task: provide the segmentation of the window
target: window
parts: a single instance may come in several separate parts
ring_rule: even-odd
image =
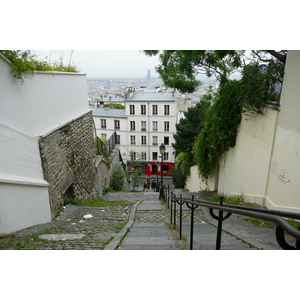
[[[141,136],[141,143],[142,145],[146,145],[146,136]]]
[[[141,115],[146,115],[146,105],[141,105]]]
[[[131,160],[136,160],[136,152],[133,151],[131,152],[130,153]]]
[[[141,160],[146,160],[146,152],[141,152]]]
[[[164,161],[168,161],[169,157],[169,153],[167,152],[165,153],[164,154],[164,159],[163,157]]]
[[[156,152],[152,152],[152,159],[153,161],[157,161],[158,157],[158,153]]]
[[[156,105],[152,105],[152,113],[153,115],[157,115],[158,113],[158,106]]]
[[[136,137],[131,135],[130,137],[130,141],[131,145],[135,145],[136,143],[135,138]]]
[[[142,131],[146,131],[146,121],[141,121],[141,129]]]
[[[120,135],[117,135],[117,139],[116,143],[120,145]]]
[[[153,130],[154,131],[158,131],[158,121],[153,121],[152,131]]]
[[[164,115],[169,115],[170,113],[169,109],[169,105],[164,105]]]
[[[130,121],[130,131],[135,131],[135,121]]]
[[[158,145],[158,137],[157,136],[153,136],[153,142],[152,140],[153,145]]]
[[[114,120],[114,128],[116,129],[120,129],[120,121],[118,120]]]
[[[101,119],[101,128],[106,128],[106,119]]]
[[[169,145],[169,137],[165,136],[164,139],[164,145]]]
[[[164,131],[169,131],[169,122],[164,122]]]
[[[135,115],[135,106],[134,105],[130,105],[130,115]]]

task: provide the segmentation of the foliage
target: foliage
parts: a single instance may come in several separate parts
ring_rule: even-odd
[[[184,114],[185,118],[180,119],[179,123],[176,126],[176,133],[174,136],[175,144],[172,145],[176,151],[178,153],[184,152],[188,154],[187,160],[194,161],[193,154],[193,145],[197,136],[202,129],[206,111],[207,111],[210,105],[210,102],[206,100],[202,100],[194,106],[196,107],[187,108],[189,109]]]
[[[71,126],[68,122],[62,129],[64,132],[67,132],[71,130]]]
[[[117,103],[109,103],[104,106],[107,106],[111,109],[125,109],[124,105]]]
[[[185,182],[187,178],[190,174],[190,168],[193,164],[191,160],[190,161],[190,157],[189,153],[183,152],[181,152],[176,158],[175,164],[173,168],[172,169],[172,181],[174,185],[175,188],[184,188]]]
[[[0,50],[0,53],[6,57],[12,64],[12,73],[15,78],[21,80],[21,82],[24,82],[24,78],[29,74],[33,74],[36,71],[48,71],[71,72],[79,72],[75,65],[71,65],[71,63],[68,65],[64,65],[62,58],[61,58],[60,62],[49,63],[45,61],[41,61],[37,60],[35,55],[29,50],[22,51],[20,50]]]
[[[257,63],[246,65],[243,69],[242,73],[241,86],[242,98],[244,110],[247,111],[258,114],[263,114],[264,107],[267,101],[274,101],[279,103],[280,97],[281,88],[283,77],[284,65],[281,63],[277,63],[271,62],[267,65],[260,65]]]
[[[118,165],[114,168],[112,175],[110,183],[110,187],[115,191],[122,191],[125,180],[125,174],[123,169],[122,166]]]
[[[286,60],[287,50],[281,50],[277,51],[273,50],[251,50],[250,57],[245,50],[164,50],[160,51],[156,50],[144,50],[144,53],[149,56],[159,55],[160,63],[156,68],[163,81],[166,86],[177,89],[183,93],[193,93],[201,83],[197,80],[197,75],[204,74],[209,77],[213,75],[219,80],[220,84],[227,80],[232,73],[241,71],[241,68],[250,62],[266,62],[270,63],[279,61],[284,64]]]
[[[146,55],[151,56],[159,54],[161,64],[155,68],[157,72],[158,72],[166,86],[177,89],[183,93],[193,93],[200,84],[197,78],[197,75],[202,73],[209,77],[214,75],[222,82],[227,79],[230,74],[237,69],[242,66],[242,57],[245,51],[227,50],[164,50],[160,52],[156,50],[144,50]]]
[[[101,136],[102,137],[96,137],[94,140],[94,150],[96,155],[102,155],[107,154],[106,144],[106,140],[105,138]]]
[[[110,167],[111,162],[109,159],[108,151],[107,150],[106,145],[106,141],[105,137],[101,137],[103,136],[99,137],[96,137],[94,140],[94,151],[96,155],[103,155],[104,159],[104,163],[108,166],[106,167]]]
[[[130,154],[131,159],[130,164],[130,169],[128,169],[126,175],[128,183],[129,182],[131,182],[133,191],[138,188],[139,185],[141,180],[140,179],[141,175],[144,174],[144,166],[145,162],[141,161],[139,157],[140,157],[140,154],[139,153],[135,153],[135,156],[133,151],[131,151]]]
[[[244,198],[242,195],[222,195],[223,197],[223,202],[224,204],[237,205],[245,205]],[[217,203],[220,203],[220,197],[221,195],[217,193],[213,193],[212,195],[205,197],[205,200]],[[251,206],[250,204],[249,206]]]
[[[279,101],[280,92],[275,91],[278,80],[282,80],[283,74],[283,64],[277,64],[277,59],[284,63],[286,56],[286,51],[276,51],[272,50],[260,51],[253,51],[252,63],[246,65],[246,56],[245,51],[225,50],[144,50],[145,54],[150,56],[159,54],[160,65],[156,68],[166,86],[177,89],[183,93],[192,93],[201,84],[197,79],[197,75],[202,72],[209,76],[214,75],[220,83],[218,94],[206,96],[210,102],[214,96],[214,104],[203,114],[196,116],[189,116],[177,125],[178,133],[174,135],[175,142],[174,147],[177,152],[186,152],[191,162],[193,155],[191,147],[197,135],[193,150],[199,171],[203,179],[207,180],[214,170],[220,157],[228,152],[235,144],[242,112],[248,111],[259,114],[263,114],[263,109],[267,100]],[[242,70],[243,78],[239,81],[229,81],[229,75],[238,70]],[[265,68],[260,66],[258,61],[265,61],[269,63]],[[174,178],[179,176],[176,167],[174,172]],[[197,125],[197,117],[199,122]]]
[[[238,128],[241,120],[242,104],[240,100],[240,84],[236,81],[229,81],[222,86],[215,98],[215,103],[210,108],[207,113],[202,130],[198,136],[195,144],[194,151],[195,158],[198,166],[199,172],[203,179],[207,179],[213,172],[219,158],[235,145]]]

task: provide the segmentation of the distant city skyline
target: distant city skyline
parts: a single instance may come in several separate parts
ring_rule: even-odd
[[[142,51],[138,50],[63,50],[32,50],[32,53],[36,54],[38,59],[52,62],[58,62],[63,58],[64,64],[68,64],[71,59],[71,64],[75,64],[81,73],[87,74],[87,78],[139,78],[141,77],[148,78],[148,70],[150,70],[151,77],[158,77],[158,73],[156,73],[155,68],[159,63],[158,56],[150,57],[146,56]]]

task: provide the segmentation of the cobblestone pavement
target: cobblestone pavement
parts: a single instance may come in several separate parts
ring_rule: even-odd
[[[116,206],[96,207],[84,207],[72,205],[67,205],[61,215],[51,222],[35,226],[18,232],[14,235],[0,238],[0,249],[51,250],[96,250],[103,249],[108,242],[115,236],[128,221],[131,205],[137,201],[139,195],[130,195],[130,193],[120,193],[116,200],[124,200],[124,204]],[[49,240],[44,237],[53,238]]]
[[[123,201],[115,206],[97,207],[84,207],[72,205],[67,205],[61,215],[51,222],[35,226],[4,237],[0,237],[0,249],[57,250],[97,250],[104,249],[116,236],[120,235],[121,231],[125,231],[128,224],[133,222],[139,226],[143,224],[166,224],[170,224],[170,211],[166,205],[160,205],[157,200],[157,194],[151,193],[132,192],[130,193],[108,193],[103,198],[104,200],[117,201]],[[233,215],[223,223],[223,230],[227,232],[222,234],[222,240],[229,240],[228,245],[225,243],[222,249],[232,249],[232,244],[236,239],[241,241],[243,248],[238,245],[236,249],[266,249],[270,250],[281,249],[276,241],[274,229],[268,228],[257,227],[244,220],[241,216]],[[210,217],[207,209],[201,209],[199,208],[194,211],[194,220],[195,224],[194,237],[194,249],[208,249],[212,250],[215,248],[216,230],[217,222]],[[189,227],[191,215],[191,210],[183,210],[183,235],[188,239],[182,243],[188,244],[189,238]],[[134,217],[129,215],[131,215],[132,205],[140,203],[136,209]],[[176,210],[176,224],[178,227],[179,217],[179,210]],[[178,240],[178,231],[174,231],[174,237]],[[205,229],[210,227],[214,227],[213,231]],[[200,244],[207,241],[207,245]]]

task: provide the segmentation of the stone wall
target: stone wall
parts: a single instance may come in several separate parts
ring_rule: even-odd
[[[62,209],[64,202],[67,198],[79,198],[86,199],[98,196],[96,179],[95,158],[93,139],[93,125],[92,112],[88,113],[77,119],[65,124],[60,128],[45,136],[40,137],[39,142],[40,151],[44,175],[45,180],[49,183],[49,188],[50,202],[52,218]]]
[[[121,164],[120,160],[119,145],[115,145],[115,147],[111,153],[110,154],[108,158],[110,162],[111,163],[107,164],[105,159],[102,155],[98,155],[96,160],[97,178],[98,189],[99,193],[99,197],[102,197],[104,193],[104,189],[109,187],[113,171],[116,166]]]

